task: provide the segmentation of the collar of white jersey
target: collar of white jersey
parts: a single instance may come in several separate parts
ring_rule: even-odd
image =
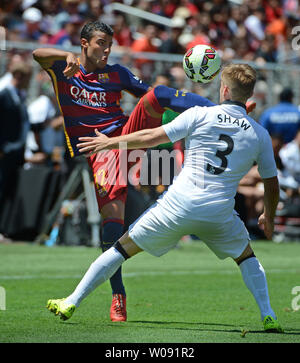
[[[222,105],[224,104],[233,105],[241,107],[246,111],[247,111],[246,106],[244,103],[238,101],[226,100],[221,103]]]

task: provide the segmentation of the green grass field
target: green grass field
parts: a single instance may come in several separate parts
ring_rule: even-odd
[[[202,242],[183,243],[159,259],[142,252],[123,265],[124,280],[127,291],[127,301],[128,319],[127,323],[112,323],[109,319],[109,311],[111,300],[111,290],[108,282],[98,288],[84,301],[71,319],[64,322],[44,308],[49,298],[61,298],[70,294],[90,264],[99,255],[99,249],[83,247],[48,247],[16,243],[0,245],[0,284],[6,291],[6,310],[0,310],[0,342],[52,342],[169,343],[179,343],[226,342],[230,343],[261,342],[274,342],[291,343],[300,342],[300,310],[293,311],[291,305],[294,296],[291,291],[294,286],[300,286],[300,243],[285,243],[279,244],[257,241],[252,244],[254,251],[266,270],[272,306],[285,330],[285,334],[268,334],[263,332],[258,309],[253,298],[243,283],[239,269],[230,258],[220,262]]]

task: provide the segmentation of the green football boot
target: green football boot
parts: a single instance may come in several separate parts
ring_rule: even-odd
[[[280,333],[284,333],[284,331],[280,325],[277,319],[274,319],[272,316],[268,315],[264,318],[263,322],[263,326],[265,331],[267,332]]]
[[[70,319],[74,312],[76,307],[74,304],[69,304],[65,302],[65,299],[49,299],[47,303],[46,307],[49,311],[54,313],[55,315],[59,315],[61,320],[66,320]]]

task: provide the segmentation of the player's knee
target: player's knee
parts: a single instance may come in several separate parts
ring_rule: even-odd
[[[256,257],[250,245],[248,245],[241,255],[237,258],[233,260],[239,265],[244,261],[247,259],[254,257]]]
[[[142,251],[133,241],[129,244],[128,243],[123,245],[120,241],[116,241],[113,246],[117,251],[121,253],[121,254],[125,259],[126,260],[131,257]]]
[[[119,200],[112,200],[112,201],[108,203],[101,208],[101,215],[103,219],[103,220],[112,218],[115,219],[120,219],[124,220],[125,209],[125,205],[123,201]]]
[[[124,258],[126,260],[131,257],[123,247],[120,242],[119,240],[117,241],[113,244],[113,246]]]
[[[129,236],[127,231],[115,244],[114,246],[123,256],[126,259],[133,256],[142,251],[144,251],[138,246],[135,243]]]

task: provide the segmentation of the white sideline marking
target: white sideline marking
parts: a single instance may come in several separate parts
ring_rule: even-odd
[[[153,276],[172,275],[170,276],[179,275],[206,275],[213,274],[224,275],[228,275],[239,274],[239,269],[235,270],[230,270],[226,271],[218,270],[210,270],[188,271],[160,271],[138,272],[134,272],[122,273],[123,277],[128,277],[149,276]],[[26,276],[22,275],[0,276],[0,280],[20,280],[43,279],[77,279],[83,277],[83,274],[78,274],[74,275],[58,275],[60,276],[47,275],[43,276],[39,275],[28,275]],[[267,275],[270,273],[284,273],[288,272],[291,273],[299,273],[299,269],[269,269],[265,271]]]

